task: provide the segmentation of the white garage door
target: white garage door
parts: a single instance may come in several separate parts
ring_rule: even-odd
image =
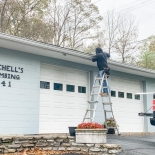
[[[67,68],[63,68],[55,66],[48,65],[42,64],[41,69],[41,77],[40,100],[40,111],[39,132],[42,133],[68,133],[68,127],[71,126],[77,126],[80,122],[81,124],[85,112],[87,107],[88,93],[88,85],[89,81],[88,72],[78,71],[80,70],[75,70]]]
[[[142,96],[138,95],[135,95],[135,93],[140,92],[142,92],[142,85],[140,81],[136,81],[125,79],[118,78],[114,77],[111,77],[110,84],[111,82],[111,91],[113,107],[114,115],[119,126],[120,132],[143,132],[143,118],[138,116],[138,113],[142,111],[143,111],[143,107]]]

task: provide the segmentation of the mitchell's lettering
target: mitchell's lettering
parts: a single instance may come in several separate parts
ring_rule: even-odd
[[[4,65],[0,64],[0,70],[3,71],[11,72],[16,73],[23,73],[23,71],[24,69],[20,67],[15,67],[7,65]],[[5,78],[9,79],[20,80],[20,75],[10,74],[12,73],[3,73],[5,72],[1,73],[0,71],[0,78]]]
[[[5,73],[0,73],[0,78],[5,78],[9,79],[20,80],[20,76],[18,75],[9,74]]]
[[[23,73],[23,68],[10,66],[8,65],[4,65],[0,64],[0,70],[6,71],[19,73]]]

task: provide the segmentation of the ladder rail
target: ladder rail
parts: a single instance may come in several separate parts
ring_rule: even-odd
[[[112,106],[111,97],[110,89],[106,73],[104,71],[102,77],[96,76],[95,77],[92,90],[91,89],[90,100],[88,102],[88,107],[84,116],[83,121],[83,122],[87,119],[91,121],[92,122],[93,122],[95,118],[95,114],[97,109],[97,106],[99,102],[100,93],[102,93],[104,88],[106,88],[108,90],[108,94],[110,94],[106,97],[108,97],[108,102],[104,102],[104,96],[101,97],[102,104],[103,108],[105,123],[105,124],[107,128],[107,112],[110,112],[111,113],[111,117],[112,117],[116,125],[116,127],[115,127],[117,131],[118,135],[120,135],[119,132],[118,128],[114,115]],[[106,105],[110,106],[110,110],[106,110],[106,107],[104,106],[108,106]],[[98,93],[95,92],[95,88],[99,88],[98,91]],[[103,85],[104,79],[106,82],[106,86]],[[98,80],[98,85],[96,85],[96,84]],[[89,113],[89,117],[85,117],[88,115]]]

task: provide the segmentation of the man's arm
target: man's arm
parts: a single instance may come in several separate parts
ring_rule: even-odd
[[[95,56],[93,56],[92,60],[93,62],[97,61],[98,58],[96,54]]]
[[[110,59],[110,54],[108,53],[106,53],[108,59],[109,57]]]

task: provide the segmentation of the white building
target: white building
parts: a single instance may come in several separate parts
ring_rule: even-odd
[[[68,133],[68,126],[76,126],[81,122],[87,107],[87,102],[89,99],[90,92],[94,78],[98,71],[95,63],[91,62],[92,55],[44,43],[29,40],[4,34],[0,34],[0,113],[0,134],[21,134],[54,133]],[[138,67],[132,65],[111,61],[108,62],[111,69],[111,76],[109,80],[111,90],[114,114],[120,129],[120,132],[149,132],[154,131],[154,127],[150,125],[149,118],[138,117],[138,113],[143,112],[150,108],[152,104],[152,95],[146,95],[142,96],[134,94],[138,92],[150,92],[155,91],[155,71]],[[95,119],[96,122],[103,123],[103,115],[102,104],[99,104]]]

